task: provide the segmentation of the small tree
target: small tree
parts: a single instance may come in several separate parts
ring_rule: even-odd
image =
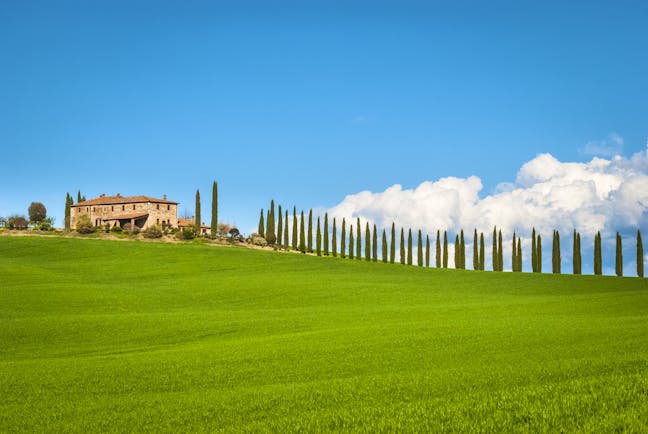
[[[265,229],[264,216],[264,212],[262,208],[260,211],[260,215],[258,225],[258,235],[261,237],[265,238]]]
[[[382,236],[382,262],[387,264],[388,260],[388,248],[387,237],[385,229],[383,229]]]
[[[430,266],[430,244],[429,235],[426,234],[426,238],[425,257],[425,265],[428,269]]]
[[[537,250],[536,254],[537,266],[537,271],[538,273],[542,273],[542,242],[541,237],[542,236],[538,235],[536,244]]]
[[[324,219],[323,234],[323,252],[324,256],[329,256],[329,233],[328,226],[329,228],[328,221],[328,213],[325,213]]]
[[[312,209],[309,210],[308,218],[308,222],[307,243],[307,251],[310,253],[314,252],[313,251],[312,240],[313,242],[313,224]]]
[[[283,229],[284,233],[284,239],[283,246],[284,250],[288,250],[290,246],[289,241],[288,219],[288,212],[289,211],[285,210],[284,227]]]
[[[460,261],[461,269],[465,269],[466,268],[465,261],[465,244],[464,233],[463,229],[461,229],[460,234]]]
[[[7,218],[6,223],[6,228],[13,230],[23,230],[27,229],[28,225],[28,220],[24,216],[20,215],[12,215]]]
[[[512,270],[513,272],[517,272],[517,252],[516,235],[515,230],[513,234],[512,245]]]
[[[373,262],[377,262],[378,258],[377,253],[377,244],[378,246],[377,239],[377,229],[375,224],[373,225],[372,246],[372,260]]]
[[[623,276],[623,263],[622,244],[622,240],[620,235],[617,231],[616,236],[616,265],[615,267],[616,275],[620,277]]]
[[[532,244],[531,248],[532,252],[532,272],[536,273],[537,271],[538,273],[537,266],[537,245],[536,247],[537,239],[535,229],[536,228],[532,228]]]
[[[459,236],[457,233],[455,237],[454,254],[454,265],[455,269],[460,269],[461,264],[460,261],[460,243]]]
[[[518,265],[517,266],[518,272],[522,272],[522,253],[521,240],[522,239],[518,238],[517,243],[517,253],[516,258],[517,256],[517,261]]]
[[[73,204],[73,200],[72,196],[68,193],[66,193],[65,211],[64,216],[64,227],[65,231],[70,231],[71,213],[71,207]]]
[[[371,236],[369,224],[370,223],[366,222],[365,233],[365,257],[366,261],[371,261]]]
[[[356,227],[357,229],[356,234],[357,234],[356,257],[357,261],[362,259],[362,251],[361,244],[362,242],[360,218],[357,218],[357,222]]]
[[[420,229],[418,230],[417,245],[417,264],[420,268],[424,265],[423,260],[423,250],[422,237],[422,233]]]
[[[390,245],[390,263],[393,264],[395,263],[395,248],[396,244],[395,231],[395,224],[396,223],[392,222],[391,232]]]
[[[32,223],[38,223],[44,220],[47,216],[46,207],[42,203],[38,202],[32,202],[28,209],[29,221]]]
[[[473,270],[479,270],[479,251],[478,236],[476,228],[474,229],[473,248]]]
[[[317,220],[316,229],[316,254],[317,256],[321,256],[321,247],[322,237],[320,225],[320,219],[318,216]]]
[[[349,259],[354,259],[354,248],[355,248],[353,232],[353,224],[350,224],[349,233]]]
[[[447,231],[444,231],[443,240],[443,268],[448,268],[448,246],[447,235]]]
[[[210,229],[212,238],[216,238],[218,230],[218,193],[217,182],[214,180],[212,188],[212,207],[211,222]]]
[[[278,248],[281,249],[282,247],[283,224],[283,214],[281,205],[278,205],[278,210],[277,231],[276,243]]]
[[[493,271],[498,271],[499,269],[498,260],[499,256],[497,248],[497,233],[496,226],[493,231],[492,253],[492,265]]]
[[[479,270],[484,271],[485,269],[485,244],[483,232],[481,232],[480,235],[480,242],[479,263]]]
[[[88,215],[83,213],[78,219],[76,225],[76,230],[78,233],[85,234],[91,233],[95,231],[95,228]]]
[[[291,245],[293,250],[297,250],[298,248],[298,223],[296,211],[296,207],[294,207],[293,210],[292,231],[292,241]]]
[[[300,216],[300,232],[299,251],[302,253],[306,253],[306,245],[305,234],[304,213],[302,209]]]
[[[436,268],[441,268],[442,261],[441,246],[440,236],[440,232],[438,229],[436,233],[436,237],[435,262]]]
[[[400,262],[403,266],[404,265],[406,260],[405,243],[404,228],[401,228],[400,241]]]
[[[196,234],[200,235],[201,233],[201,226],[202,222],[201,217],[201,203],[199,190],[196,191],[195,202],[195,220]]]
[[[577,232],[574,228],[573,235],[573,252],[572,256],[573,268],[573,274],[577,275],[580,274],[579,264],[580,258],[580,245]]]
[[[594,246],[594,271],[595,275],[602,275],[602,251],[600,231],[595,235]]]
[[[271,200],[270,208],[268,211],[266,226],[265,238],[269,245],[274,246],[277,240],[276,236],[275,219],[275,207],[274,200]]]
[[[331,249],[332,255],[333,257],[337,257],[337,233],[336,222],[336,218],[333,218],[332,235],[331,233],[332,242]]]
[[[340,250],[340,256],[345,259],[346,253],[346,245],[345,247],[346,241],[346,227],[345,218],[343,218],[341,230],[340,245],[341,245]]]
[[[637,276],[643,278],[644,276],[644,262],[643,245],[640,230],[637,230],[636,243],[636,262]]]

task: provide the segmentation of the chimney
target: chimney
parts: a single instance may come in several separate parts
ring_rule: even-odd
[[[99,196],[101,197],[105,197],[105,193],[103,193]]]
[[[167,200],[167,196],[165,193],[163,196],[163,200]]]

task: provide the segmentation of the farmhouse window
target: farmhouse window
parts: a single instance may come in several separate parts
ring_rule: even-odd
[[[114,206],[111,206],[111,211],[114,211]]]
[[[135,210],[136,208],[135,204],[133,204],[132,209]]]
[[[156,205],[156,206],[157,211],[158,210],[160,209],[159,204]]]
[[[167,205],[167,210],[170,210],[170,205]]]
[[[125,205],[122,205],[122,211],[126,210],[125,209]]]

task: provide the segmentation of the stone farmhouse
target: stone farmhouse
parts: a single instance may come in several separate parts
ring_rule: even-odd
[[[101,196],[72,205],[70,212],[70,222],[72,228],[76,227],[76,223],[81,215],[87,215],[96,227],[110,225],[110,228],[117,226],[122,227],[128,223],[132,227],[136,226],[141,229],[145,229],[150,226],[157,225],[164,227],[178,227],[177,213],[178,209],[178,202],[168,201],[165,194],[162,200],[146,196],[140,196],[122,197],[119,193],[115,196],[107,196],[103,193]]]

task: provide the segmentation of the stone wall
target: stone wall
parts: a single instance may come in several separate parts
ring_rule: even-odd
[[[178,204],[147,202],[133,203],[101,205],[75,206],[71,207],[70,214],[70,227],[74,230],[79,217],[84,214],[89,216],[91,222],[96,226],[103,226],[108,222],[111,226],[120,225],[119,218],[125,216],[148,213],[148,217],[141,227],[143,229],[156,224],[162,226],[163,223],[172,227],[178,227],[177,210]],[[138,218],[138,222],[142,221]]]

